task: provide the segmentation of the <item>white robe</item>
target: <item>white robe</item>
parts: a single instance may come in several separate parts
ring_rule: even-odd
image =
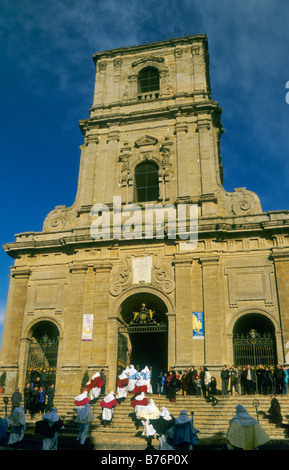
[[[57,450],[58,442],[58,432],[55,432],[54,436],[51,438],[44,437],[43,440],[43,444],[42,449],[45,450]],[[42,419],[46,419],[47,420],[49,425],[51,426],[56,422],[59,420],[59,416],[57,413],[57,409],[53,408],[51,412],[49,412],[42,416]]]
[[[159,417],[159,411],[155,404],[153,400],[151,399],[148,405],[145,406],[141,411],[137,413],[137,418],[141,419],[144,426],[143,435],[150,437],[155,435],[156,431],[153,426],[150,422],[151,419],[158,419]]]
[[[146,366],[140,373],[140,374],[143,378],[145,383],[147,386],[147,393],[152,394],[153,392],[151,384],[151,373],[148,367]]]
[[[92,388],[90,392],[90,399],[93,400],[99,397],[101,390],[101,386],[100,388],[98,387],[94,387],[96,388]],[[96,377],[100,377],[100,375],[98,371],[97,373],[93,375],[91,380],[95,379]]]
[[[9,420],[12,427],[9,438],[8,445],[11,445],[21,441],[22,440],[24,436],[24,432],[26,428],[26,420],[23,407],[18,407],[16,408],[15,408],[10,416]]]
[[[117,398],[126,398],[127,396],[128,389],[128,385],[124,387],[117,387]],[[121,380],[124,380],[128,378],[128,377],[124,370],[121,375],[120,373],[119,379]]]
[[[129,368],[128,373],[129,384],[128,385],[128,392],[132,392],[134,390],[136,382],[139,377],[139,373],[138,372],[134,367],[132,364]]]

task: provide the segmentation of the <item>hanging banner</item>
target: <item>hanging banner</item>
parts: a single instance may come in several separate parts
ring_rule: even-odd
[[[85,314],[83,317],[82,339],[82,341],[90,341],[92,340],[93,324],[93,314]]]
[[[193,312],[192,315],[193,329],[192,327],[193,333],[193,339],[204,339],[204,317],[203,312]]]

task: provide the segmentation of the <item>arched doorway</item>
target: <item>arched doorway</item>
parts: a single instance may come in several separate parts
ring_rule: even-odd
[[[160,372],[167,372],[168,364],[168,331],[167,308],[164,302],[156,295],[146,292],[142,292],[131,295],[123,302],[121,308],[120,317],[122,321],[122,325],[119,329],[118,358],[118,374],[126,365],[133,364],[138,370],[142,370],[145,366],[151,367],[153,389]]]
[[[49,321],[42,321],[35,324],[32,328],[30,334],[30,343],[29,347],[26,380],[29,381],[31,373],[35,368],[39,370],[39,372],[46,370],[48,379],[47,382],[48,387],[51,383],[55,383],[59,340],[59,331],[56,325]]]
[[[259,365],[271,367],[275,366],[277,362],[276,340],[275,333],[275,329],[273,323],[264,315],[256,313],[252,313],[244,315],[237,320],[234,327],[233,334],[234,362],[236,366],[243,367],[249,364],[255,367]]]

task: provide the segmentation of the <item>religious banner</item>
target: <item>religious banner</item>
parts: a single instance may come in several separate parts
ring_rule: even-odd
[[[193,331],[193,339],[204,339],[204,319],[203,312],[194,312],[192,313]]]
[[[92,340],[93,324],[93,314],[84,314],[83,319],[82,337],[82,341],[90,341]]]

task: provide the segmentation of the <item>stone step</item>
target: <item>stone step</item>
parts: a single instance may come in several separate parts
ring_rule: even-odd
[[[253,404],[253,399],[259,399],[259,411],[267,411],[270,405],[271,398],[262,396],[238,396],[218,397],[219,403],[214,407],[202,397],[178,396],[176,403],[171,403],[165,396],[153,395],[147,398],[153,398],[158,407],[165,406],[176,418],[182,409],[186,409],[187,413],[194,411],[194,425],[199,431],[198,435],[200,442],[199,446],[225,446],[225,437],[229,422],[235,413],[235,406],[239,403],[243,404],[251,415],[256,417],[256,409]],[[90,428],[90,437],[87,443],[87,448],[103,450],[144,450],[147,442],[142,434],[142,425],[138,430],[133,419],[133,410],[130,404],[130,397],[115,409],[112,423],[106,427],[102,426],[99,417],[101,413],[100,398],[98,402],[90,407],[96,417]],[[59,414],[64,421],[64,429],[60,434],[59,441],[63,448],[75,450],[77,431],[77,427],[74,421],[75,414],[74,398],[70,396],[56,396],[54,402]],[[41,415],[37,415],[32,419],[26,414],[27,428],[25,434],[25,446],[36,448],[41,447],[42,441],[41,437],[35,434],[35,422],[41,419]],[[263,416],[259,414],[259,421],[263,428],[270,436],[272,440],[280,442],[287,442],[284,428],[276,428],[274,424],[268,422]],[[283,422],[287,422],[286,417],[289,413],[289,401],[287,397],[278,397],[283,415]],[[4,417],[3,407],[1,411],[2,400],[0,396],[0,416]],[[153,444],[157,448],[158,442],[154,439]]]

